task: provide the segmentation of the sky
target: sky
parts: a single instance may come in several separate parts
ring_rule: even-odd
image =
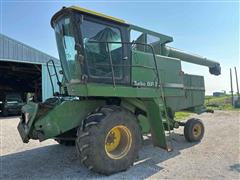
[[[210,94],[215,91],[220,91],[225,90],[230,92],[229,68],[237,67],[238,71],[238,77],[240,80],[239,33],[239,13],[240,5],[239,1],[214,0],[188,0],[190,1],[182,0],[148,0],[110,0],[106,1],[102,0],[74,1],[55,1],[48,0],[36,1],[0,0],[0,32],[12,38],[31,46],[48,54],[58,58],[56,43],[54,32],[50,25],[50,20],[53,14],[62,8],[62,6],[69,6],[74,5],[89,9],[122,19],[130,23],[164,34],[168,35],[173,37],[174,41],[168,45],[182,50],[203,56],[216,61],[220,62],[222,69],[222,74],[219,76],[210,75],[207,67],[186,63],[182,63],[183,72],[191,74],[204,75],[205,79],[206,94]],[[236,84],[234,75],[234,90],[236,93]]]

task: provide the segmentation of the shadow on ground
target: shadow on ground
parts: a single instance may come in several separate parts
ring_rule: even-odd
[[[56,144],[51,145],[7,155],[1,156],[2,166],[2,170],[0,178],[4,179],[8,178],[11,179],[16,178],[20,179],[24,178],[55,178],[59,179],[66,178],[106,178],[106,177],[95,173],[91,172],[84,167],[79,161],[76,154],[75,147],[67,147]],[[135,165],[126,171],[109,176],[107,178],[113,178],[113,179],[122,178],[132,179],[137,177],[140,178],[145,178],[149,177],[165,168],[159,163],[163,162],[180,154],[182,149],[185,149],[196,145],[196,143],[189,143],[185,141],[184,137],[178,134],[173,134],[173,145],[174,149],[172,152],[168,152],[157,147],[153,147],[151,142],[149,139],[144,141],[144,144],[140,152],[139,158]]]
[[[230,167],[231,172],[232,171],[236,171],[236,172],[240,173],[240,164],[238,163],[236,164],[235,164],[231,166]]]
[[[20,118],[20,116],[19,115],[15,115],[7,116],[8,117],[2,116],[0,113],[0,122],[1,120],[5,120],[10,119],[8,120],[12,119],[10,120],[14,119],[15,121],[16,118]]]

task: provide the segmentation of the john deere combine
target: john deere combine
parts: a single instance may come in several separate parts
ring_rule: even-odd
[[[197,119],[191,119],[184,123],[180,123],[174,120],[174,113],[181,110],[189,111],[199,114],[208,111],[204,106],[204,97],[205,89],[203,76],[184,74],[181,68],[181,61],[192,63],[208,67],[211,74],[217,75],[221,73],[220,64],[211,60],[183,52],[166,46],[166,44],[172,42],[174,38],[130,24],[122,20],[74,6],[67,8],[63,8],[52,17],[51,24],[55,32],[62,69],[63,79],[59,84],[59,92],[54,92],[54,96],[42,103],[29,103],[22,108],[22,115],[18,129],[24,143],[28,143],[30,138],[42,141],[52,138],[61,144],[70,145],[75,145],[81,162],[87,167],[93,171],[105,174],[110,174],[125,170],[135,163],[141,144],[143,134],[151,133],[154,146],[158,146],[167,150],[171,149],[168,139],[168,132],[180,126],[184,126],[184,134],[187,141],[194,142],[202,140],[204,132],[204,127],[201,121]]]

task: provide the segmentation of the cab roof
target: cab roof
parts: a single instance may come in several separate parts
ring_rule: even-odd
[[[51,25],[53,28],[53,24],[55,20],[65,12],[73,11],[78,12],[89,15],[93,16],[114,22],[119,24],[126,25],[133,29],[141,31],[144,33],[145,33],[160,37],[162,43],[166,43],[174,41],[173,40],[173,38],[169,36],[159,33],[153,31],[140,27],[127,23],[124,20],[110,16],[97,12],[83,8],[76,6],[72,6],[68,7],[64,7],[59,11],[55,14],[54,15],[51,20]]]
[[[69,7],[64,7],[59,11],[52,17],[51,22],[52,28],[53,26],[53,21],[60,15],[64,12],[67,11],[75,11],[90,15],[112,21],[117,23],[129,25],[130,24],[127,24],[124,20],[110,16],[97,12],[83,8],[76,6],[71,6]]]

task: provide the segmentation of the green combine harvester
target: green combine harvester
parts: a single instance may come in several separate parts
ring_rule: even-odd
[[[52,83],[54,78],[58,79],[59,91],[55,92],[53,87],[53,96],[42,103],[28,103],[22,109],[22,114],[18,129],[24,143],[28,143],[30,139],[42,141],[49,139],[55,139],[58,143],[66,145],[75,145],[80,161],[90,170],[107,175],[125,170],[131,166],[137,158],[143,139],[141,135],[151,133],[153,145],[171,151],[170,139],[172,130],[184,125],[184,134],[187,141],[192,142],[197,142],[201,140],[204,134],[204,125],[199,119],[192,118],[184,123],[173,120],[175,112],[184,110],[199,114],[208,111],[204,106],[204,99],[205,93],[204,80],[202,76],[186,74],[181,70],[181,61],[192,63],[208,67],[211,74],[220,75],[221,71],[219,63],[202,57],[186,53],[166,46],[166,44],[172,42],[174,38],[127,23],[123,20],[74,6],[68,8],[64,7],[52,17],[51,24],[55,32],[61,65],[63,78],[60,82],[55,68],[55,73],[49,72]],[[54,62],[49,60],[48,65]]]

